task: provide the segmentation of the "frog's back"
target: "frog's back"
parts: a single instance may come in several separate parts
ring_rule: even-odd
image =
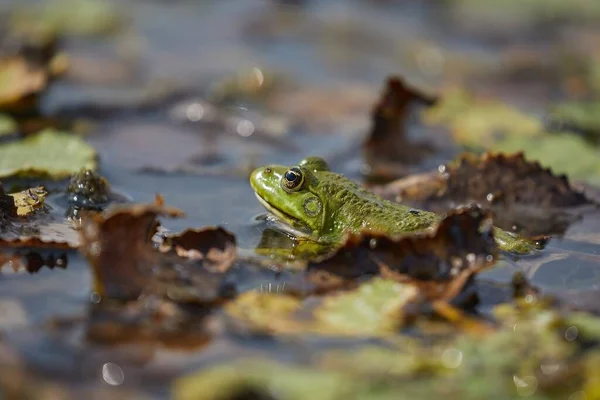
[[[404,205],[386,200],[368,191],[354,181],[350,180],[339,174],[331,172],[323,172],[318,186],[325,196],[328,205],[327,212],[332,216],[333,225],[332,230],[340,233],[347,231],[358,232],[362,230],[369,230],[386,233],[392,235],[421,230],[428,228],[436,224],[439,218],[436,214],[429,212],[413,209]]]

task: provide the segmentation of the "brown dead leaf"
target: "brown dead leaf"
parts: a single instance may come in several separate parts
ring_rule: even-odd
[[[194,260],[203,260],[206,268],[213,272],[226,272],[231,266],[237,257],[236,243],[235,236],[224,229],[220,227],[208,227],[201,229],[188,229],[179,234],[173,235],[166,235],[163,247],[167,247],[177,255]]]
[[[60,248],[64,249],[77,247],[79,243],[78,236],[69,223],[44,212],[43,201],[46,195],[44,190],[43,194],[36,188],[30,189],[10,195],[5,194],[0,183],[0,246],[15,248],[29,247],[46,248]],[[17,215],[19,210],[23,216]]]
[[[14,272],[18,272],[22,270],[32,273],[38,272],[41,268],[45,266],[50,269],[59,268],[66,269],[68,260],[66,252],[58,255],[51,254],[47,255],[44,255],[34,251],[31,251],[24,254],[20,254],[16,253],[12,254],[6,254],[0,253],[0,271],[5,267],[10,267]]]
[[[562,232],[575,217],[565,209],[593,204],[583,192],[571,186],[566,176],[556,175],[536,162],[528,162],[521,153],[507,155],[499,153],[486,153],[480,156],[468,153],[462,156],[457,162],[441,167],[438,171],[407,177],[383,186],[372,188],[376,193],[390,200],[407,203],[436,212],[443,212],[460,204],[475,202],[491,210],[494,214],[497,226],[511,231],[516,226],[531,236]]]
[[[47,73],[42,69],[32,68],[24,58],[16,57],[11,57],[0,60],[0,108],[5,110],[14,108],[18,109],[35,101],[35,97],[44,89],[48,81]]]
[[[379,274],[402,283],[410,283],[417,284],[421,297],[429,301],[439,300],[448,301],[470,302],[474,299],[469,294],[465,300],[461,296],[474,275],[493,263],[497,255],[497,249],[491,231],[491,226],[483,226],[488,216],[476,207],[470,207],[451,212],[439,225],[434,233],[421,233],[393,238],[378,234],[352,235],[340,249],[320,261],[309,264],[308,270],[322,270],[330,274],[347,280],[362,276]]]
[[[429,97],[406,85],[404,81],[397,77],[390,77],[387,81],[382,96],[373,110],[370,134],[363,144],[364,159],[371,169],[371,175],[378,175],[377,170],[401,169],[421,161],[424,157],[433,153],[434,149],[430,143],[417,143],[409,141],[406,131],[408,115],[412,105],[419,102],[429,106],[434,105],[437,99]]]
[[[136,204],[138,205],[116,207],[104,214],[87,214],[82,221],[81,237],[82,243],[80,250],[87,258],[92,267],[95,291],[103,298],[126,300],[136,300],[140,295],[153,296],[182,303],[204,304],[217,302],[231,293],[231,287],[225,284],[224,273],[210,271],[205,260],[192,260],[183,258],[173,253],[162,253],[153,247],[152,237],[156,232],[157,224],[156,217],[160,215],[176,217],[183,214],[179,209],[154,205]]]

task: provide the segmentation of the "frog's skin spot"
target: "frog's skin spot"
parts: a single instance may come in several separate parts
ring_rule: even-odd
[[[306,199],[303,205],[304,210],[308,217],[314,217],[320,214],[322,210],[322,204],[320,200],[316,197],[311,197]]]

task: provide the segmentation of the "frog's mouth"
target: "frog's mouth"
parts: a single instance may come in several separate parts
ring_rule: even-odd
[[[257,193],[255,191],[255,195],[260,203],[271,213],[295,230],[294,231],[294,235],[305,237],[310,236],[310,229],[305,223],[300,220],[281,210],[276,208]]]

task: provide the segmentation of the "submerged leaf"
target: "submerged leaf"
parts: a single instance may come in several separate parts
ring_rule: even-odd
[[[21,140],[8,142],[0,144],[0,177],[18,176],[23,177],[47,177],[53,179],[61,179],[66,178],[77,172],[82,168],[95,170],[97,166],[95,150],[81,138],[73,135],[52,130],[46,130]]]

